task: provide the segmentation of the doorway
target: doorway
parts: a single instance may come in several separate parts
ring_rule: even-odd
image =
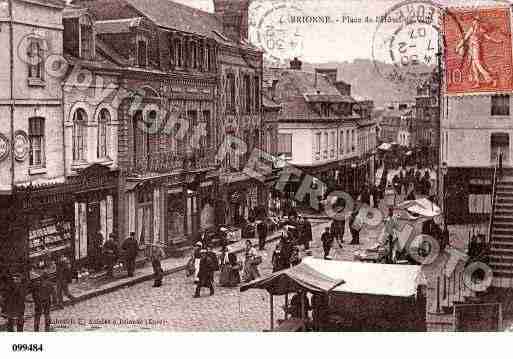
[[[494,165],[498,163],[499,156],[502,152],[503,158],[503,164],[509,163],[509,134],[505,133],[492,133],[491,138],[491,161]]]
[[[97,236],[101,228],[101,219],[100,202],[91,202],[87,204],[87,256],[90,269],[91,268],[97,270],[99,266],[98,260],[100,256],[101,252],[101,243],[97,240]]]

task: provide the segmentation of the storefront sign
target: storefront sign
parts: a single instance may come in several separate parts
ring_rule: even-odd
[[[7,138],[7,137],[0,133],[0,161],[4,160],[7,157],[9,153],[9,141]]]
[[[14,154],[15,159],[20,162],[25,161],[29,153],[30,145],[28,135],[23,131],[16,131],[14,137],[14,144],[13,148]]]

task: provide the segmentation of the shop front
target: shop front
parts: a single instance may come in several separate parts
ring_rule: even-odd
[[[101,253],[103,244],[115,230],[117,221],[117,203],[118,171],[112,171],[106,166],[95,164],[79,172],[77,176],[67,178],[69,185],[74,188],[74,207],[70,212],[74,214],[74,257],[77,267],[89,271],[98,271],[102,269]]]
[[[247,221],[255,221],[258,208],[266,206],[265,199],[265,195],[262,183],[242,173],[221,177],[220,182],[221,190],[223,201],[224,214],[222,223],[232,226],[239,226],[243,224]]]
[[[10,269],[33,275],[39,268],[45,268],[51,272],[55,272],[55,260],[62,255],[66,256],[73,263],[74,244],[73,237],[74,229],[72,188],[64,184],[53,184],[49,185],[31,186],[16,189],[13,199],[19,203],[12,207],[14,225],[11,234],[15,240],[9,254],[14,260]]]

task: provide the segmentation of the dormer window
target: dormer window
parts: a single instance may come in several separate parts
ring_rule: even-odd
[[[84,59],[94,59],[94,50],[95,46],[94,41],[94,33],[93,24],[91,20],[88,16],[81,17],[79,23],[80,23],[79,50],[79,56]]]
[[[140,37],[137,40],[137,62],[138,66],[143,67],[147,67],[148,61],[147,39]]]
[[[321,110],[322,116],[327,117],[331,116],[330,115],[330,108],[329,104],[325,103],[321,104]]]

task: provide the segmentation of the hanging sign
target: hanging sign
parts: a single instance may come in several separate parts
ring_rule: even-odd
[[[4,160],[8,155],[9,154],[10,146],[8,138],[4,135],[0,133],[0,161]]]
[[[14,143],[13,148],[14,156],[17,161],[24,162],[27,157],[29,153],[30,146],[29,139],[26,133],[26,132],[19,130],[21,131],[16,131],[14,137]]]

